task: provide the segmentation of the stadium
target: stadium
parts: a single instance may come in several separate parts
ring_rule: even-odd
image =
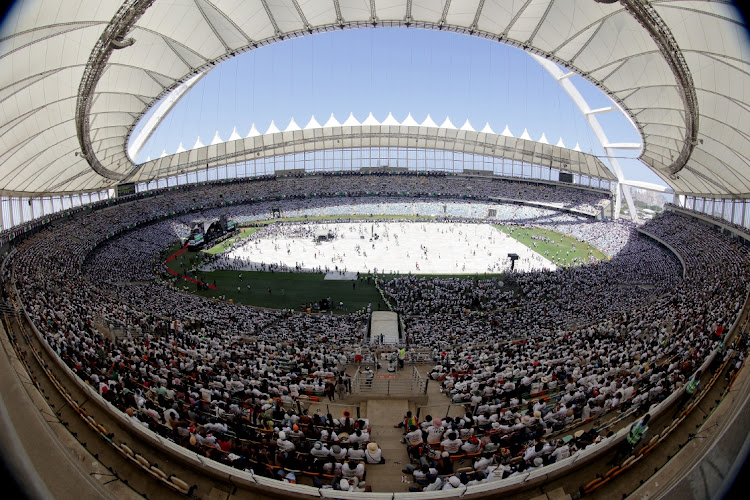
[[[313,0],[68,2],[18,1],[3,21],[0,207],[2,268],[0,420],[5,484],[14,498],[340,498],[349,499],[488,498],[728,498],[740,495],[750,440],[750,380],[744,366],[747,350],[750,238],[749,49],[746,23],[732,2],[688,1]],[[140,161],[141,150],[189,91],[221,64],[288,40],[367,28],[444,31],[520,48],[551,78],[585,120],[604,156],[510,132],[415,118],[336,119],[258,131],[215,141]],[[634,187],[670,197],[663,212],[644,222],[635,207]],[[603,130],[609,114],[619,114],[637,131],[639,142],[611,142]],[[661,184],[626,178],[621,152],[635,151]],[[609,105],[594,108],[576,87],[577,77],[600,89]]]

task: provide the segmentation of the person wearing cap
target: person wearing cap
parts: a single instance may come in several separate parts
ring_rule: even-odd
[[[544,461],[542,457],[541,456],[537,456],[533,461],[531,465],[526,469],[528,470],[532,470],[540,468],[544,466]]]
[[[442,485],[442,490],[448,490],[457,488],[461,486],[461,482],[458,476],[452,476]]]
[[[427,443],[436,445],[441,442],[444,430],[441,420],[437,419],[434,419],[432,425],[427,428]]]
[[[320,441],[316,441],[310,451],[310,454],[317,459],[327,458],[330,454],[330,450],[327,449]]]
[[[384,462],[382,455],[382,451],[376,442],[369,442],[366,448],[364,457],[367,464],[379,464]]]
[[[287,436],[291,439],[304,439],[305,437],[304,433],[301,430],[298,424],[293,424],[292,427],[291,431],[287,431]]]
[[[330,455],[334,458],[338,460],[345,458],[346,454],[346,449],[342,449],[338,444],[336,444],[331,447],[331,450]]]
[[[293,442],[290,441],[287,437],[286,432],[280,430],[277,441],[277,446],[281,451],[288,452],[294,451],[296,448]]]

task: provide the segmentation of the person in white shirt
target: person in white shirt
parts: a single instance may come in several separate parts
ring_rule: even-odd
[[[376,442],[369,442],[367,446],[365,453],[365,459],[366,463],[371,464],[378,464],[382,462],[382,451],[379,447]]]
[[[320,441],[316,441],[313,446],[310,452],[311,455],[316,458],[325,458],[329,456],[330,452]]]
[[[424,463],[420,469],[414,469],[412,473],[415,481],[416,482],[421,485],[426,486],[430,483],[430,476],[438,476],[438,471],[434,467],[430,467]]]
[[[461,450],[465,453],[476,453],[480,451],[481,447],[481,443],[475,436],[471,436],[462,446],[461,444]]]
[[[442,486],[443,480],[439,477],[435,477],[435,480],[424,488],[423,491],[433,491],[440,490]]]
[[[365,437],[362,431],[363,430],[358,429],[356,431],[349,436],[348,442],[351,444],[357,443],[362,444],[366,442],[368,440],[369,436]]]
[[[337,445],[333,445],[331,449],[330,455],[335,458],[339,460],[344,458],[345,457],[347,452],[346,449],[342,449],[341,446]]]
[[[448,490],[458,488],[461,484],[460,479],[456,476],[452,476],[442,485],[442,490]]]
[[[440,420],[436,419],[437,420],[433,420],[433,424],[427,429],[427,440],[428,444],[440,444],[444,430],[441,424],[442,424]]]
[[[361,463],[357,463],[353,461],[348,460],[343,464],[342,469],[342,476],[347,479],[355,477],[361,481],[363,478],[365,471],[364,465]]]
[[[410,446],[414,446],[423,443],[422,431],[416,426],[411,426],[410,430],[411,431],[404,435],[405,442]]]
[[[277,446],[281,451],[288,452],[294,451],[296,449],[295,444],[288,440],[285,431],[279,432],[279,437],[277,441]]]
[[[566,458],[570,457],[570,450],[568,444],[561,444],[550,454],[550,464]]]
[[[365,456],[365,451],[360,448],[359,443],[354,442],[350,447],[347,452],[347,457],[352,459],[359,460],[364,460]]]
[[[443,450],[451,454],[455,454],[459,452],[462,442],[457,436],[455,432],[451,432],[445,440],[440,443]]]

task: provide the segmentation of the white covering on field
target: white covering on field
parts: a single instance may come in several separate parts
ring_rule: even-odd
[[[205,269],[269,270],[336,272],[438,274],[500,273],[510,269],[509,253],[517,253],[519,257],[514,269],[522,271],[541,269],[555,270],[556,266],[545,258],[489,224],[379,221],[375,222],[311,223],[275,224],[266,227],[226,252]],[[316,242],[315,235],[330,232],[336,235],[334,241]]]

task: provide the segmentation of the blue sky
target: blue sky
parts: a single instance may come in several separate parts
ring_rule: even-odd
[[[573,148],[577,141],[583,151],[599,155],[603,153],[588,125],[573,103],[546,71],[523,51],[495,42],[459,34],[417,29],[385,28],[350,30],[319,34],[277,43],[248,52],[218,66],[199,82],[168,115],[135,160],[140,162],[160,156],[163,150],[173,154],[181,141],[190,150],[199,135],[204,144],[210,143],[216,131],[227,141],[235,125],[242,137],[246,136],[253,122],[262,134],[273,121],[283,131],[292,117],[303,128],[312,115],[323,125],[332,112],[341,123],[352,113],[362,122],[370,112],[381,121],[391,112],[400,122],[410,113],[419,123],[429,114],[438,125],[447,117],[459,128],[467,118],[478,131],[487,123],[499,134],[507,124],[514,135],[520,136],[525,127],[535,141],[544,133],[553,145],[561,137],[567,147]],[[619,112],[598,115],[611,142],[640,142],[639,135]],[[593,109],[610,105],[610,99],[582,78],[574,76],[574,81]],[[627,178],[665,184],[637,160],[620,159]],[[636,152],[623,150],[622,156],[633,158]]]

